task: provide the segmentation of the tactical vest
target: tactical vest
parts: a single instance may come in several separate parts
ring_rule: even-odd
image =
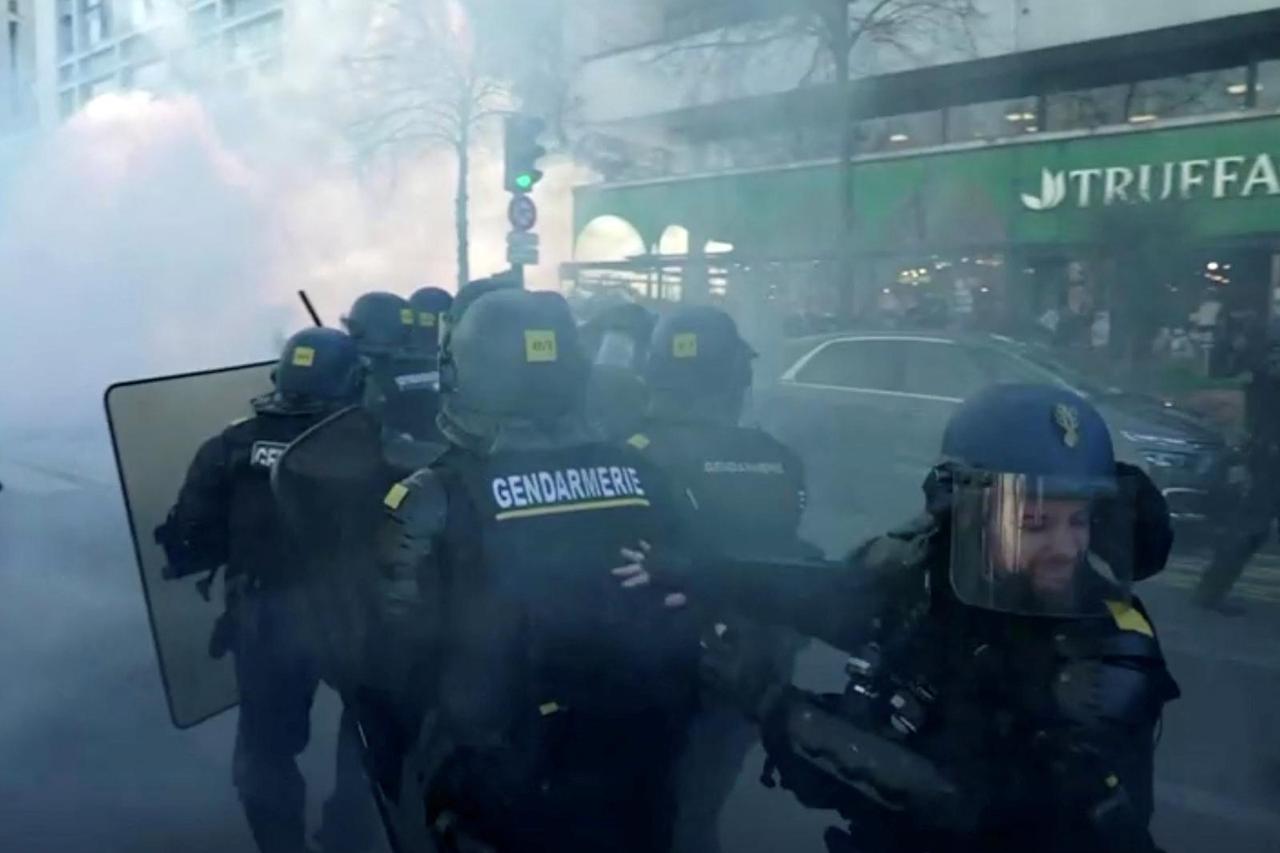
[[[289,443],[322,419],[323,415],[261,414],[233,425],[223,432],[224,457],[230,488],[227,498],[228,575],[243,575],[264,586],[273,586],[288,582],[294,558],[282,530],[271,489],[271,471]]]
[[[628,441],[670,477],[691,514],[691,525],[702,544],[721,554],[794,555],[798,546],[797,533],[805,503],[803,475],[798,458],[776,439],[759,429],[709,424],[651,422]]]
[[[663,541],[672,533],[661,524],[666,495],[658,475],[644,459],[625,448],[594,444],[551,450],[504,452],[485,457],[452,455],[447,465],[475,514],[478,535],[468,548],[473,557],[452,570],[483,577],[478,596],[491,603],[486,612],[521,620],[521,630],[506,643],[519,646],[504,653],[510,665],[505,680],[522,707],[546,716],[566,709],[578,719],[612,719],[651,714],[673,719],[685,713],[693,688],[698,638],[685,612],[664,609],[654,591],[623,590],[609,570],[619,564],[619,550],[640,540]]]
[[[371,408],[381,419],[384,427],[394,433],[406,434],[419,441],[440,441],[435,421],[439,406],[439,382],[438,365],[435,359],[424,357],[390,357],[375,361],[372,366],[369,379],[371,387],[367,395]]]

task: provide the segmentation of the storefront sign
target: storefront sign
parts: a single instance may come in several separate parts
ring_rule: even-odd
[[[1175,198],[1183,200],[1243,198],[1280,195],[1280,174],[1271,155],[1264,153],[1256,156],[1226,156],[1209,159],[1192,159],[1160,164],[1143,164],[1136,167],[1115,166],[1058,171],[1043,168],[1039,195],[1021,194],[1022,204],[1031,211],[1049,211],[1069,202],[1079,208],[1120,203],[1145,203]]]

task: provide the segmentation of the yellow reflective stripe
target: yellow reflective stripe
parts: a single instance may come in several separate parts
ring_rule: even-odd
[[[641,433],[637,433],[630,438],[627,442],[627,444],[638,450],[643,450],[648,447],[651,442],[647,436]]]
[[[541,704],[539,707],[540,714],[543,716],[548,716],[556,713],[562,710],[561,706],[556,701],[551,701]]]
[[[649,501],[644,498],[621,498],[617,499],[551,505],[504,511],[499,513],[495,516],[498,521],[576,512],[601,510],[625,507],[650,507]]]
[[[396,483],[390,489],[384,498],[384,505],[393,510],[398,509],[401,504],[410,491],[407,487],[400,483]]]
[[[1107,600],[1106,604],[1116,625],[1122,630],[1131,631],[1143,634],[1149,637],[1154,637],[1153,629],[1143,614],[1127,603]]]

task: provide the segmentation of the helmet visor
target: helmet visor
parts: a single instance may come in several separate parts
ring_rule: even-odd
[[[1132,576],[1134,519],[1133,490],[1122,488],[1115,478],[1073,478],[979,471],[955,471],[952,478],[953,497],[950,578],[957,599],[968,605],[996,611],[1033,615],[1077,617],[1107,615],[1109,604],[1128,603]]]
[[[619,330],[606,330],[596,351],[594,361],[596,365],[617,367],[630,369],[635,366],[637,349],[635,340],[629,335]]]

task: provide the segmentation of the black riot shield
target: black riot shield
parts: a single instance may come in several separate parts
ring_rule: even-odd
[[[237,704],[238,692],[231,656],[216,659],[210,655],[210,639],[224,606],[220,591],[210,590],[203,575],[173,580],[164,578],[165,554],[153,535],[175,502],[187,472],[200,446],[236,419],[252,414],[251,399],[272,390],[271,373],[273,361],[204,372],[117,383],[106,390],[105,404],[119,476],[163,682],[172,721],[179,728],[191,727]]]
[[[385,459],[380,422],[361,407],[350,407],[321,422],[290,444],[273,471],[273,488],[280,514],[302,558],[304,597],[312,622],[312,635],[319,641],[325,679],[340,690],[360,683],[368,635],[368,617],[374,578],[374,537],[382,517],[381,502],[391,485],[408,472],[391,466]]]

